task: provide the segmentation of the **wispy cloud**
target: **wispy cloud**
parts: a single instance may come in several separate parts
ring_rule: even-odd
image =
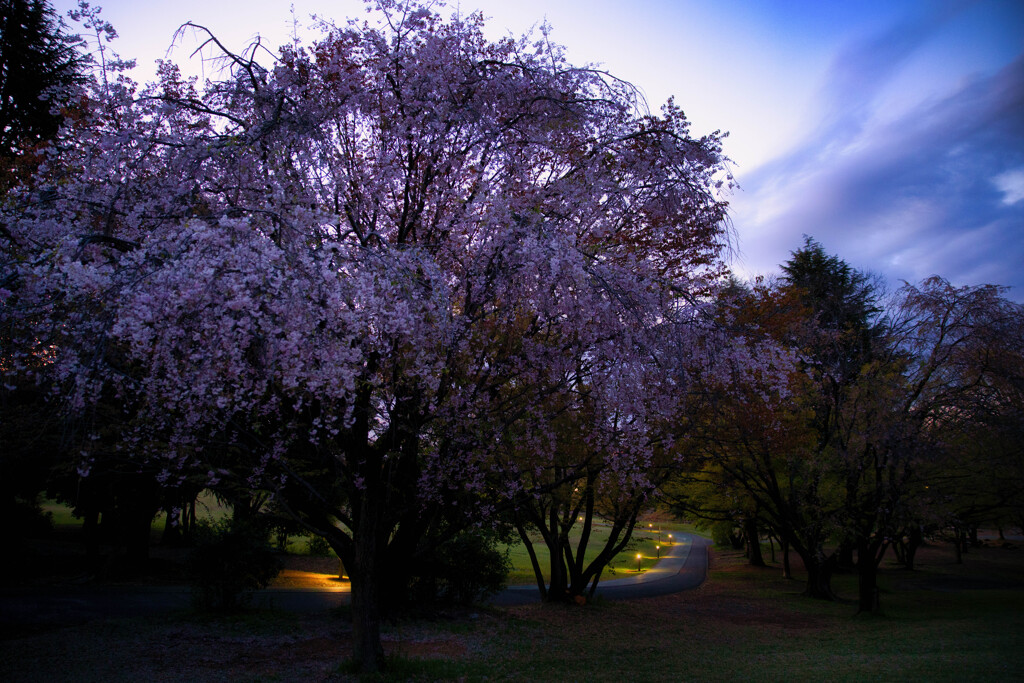
[[[894,283],[939,274],[961,284],[988,282],[1012,286],[1011,297],[1024,300],[1024,172],[1024,53],[996,73],[966,79],[945,95],[928,99],[897,113],[878,109],[877,97],[896,72],[949,16],[937,15],[901,25],[839,53],[823,91],[826,115],[800,146],[740,181],[745,188],[735,199],[735,219],[746,266],[757,273],[771,270],[799,245],[801,233],[813,235],[829,249],[856,266],[878,272]]]

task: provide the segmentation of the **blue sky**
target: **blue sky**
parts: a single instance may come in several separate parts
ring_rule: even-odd
[[[483,10],[493,35],[519,34],[546,20],[574,63],[596,62],[642,89],[654,110],[672,94],[691,120],[694,133],[729,131],[725,146],[741,188],[730,197],[739,249],[733,267],[743,276],[772,273],[809,234],[855,267],[880,274],[893,286],[937,273],[959,285],[989,283],[1011,286],[1010,298],[1024,302],[1024,3],[1020,0],[900,0],[853,2],[846,0],[584,0],[538,1],[463,0],[449,3],[441,12]],[[205,0],[99,0],[103,13],[122,35],[113,47],[124,57],[139,59],[138,79],[148,79],[154,60],[165,56],[176,28],[188,19],[207,26],[231,46],[241,49],[257,34],[271,47],[287,41],[293,29],[291,7],[302,24],[315,12],[339,20],[364,13],[360,0]],[[184,63],[195,45],[187,40],[169,55]],[[58,12],[72,7],[73,1],[54,1]]]

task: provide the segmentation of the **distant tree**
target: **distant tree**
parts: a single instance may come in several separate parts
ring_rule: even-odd
[[[84,84],[83,69],[86,61],[79,49],[82,43],[78,36],[67,33],[64,25],[46,0],[0,0],[0,161],[3,165],[0,189],[5,189],[17,177],[25,178],[34,166],[26,156],[31,156],[41,143],[51,140],[56,136],[63,120],[62,107],[67,105],[76,87]]]
[[[953,527],[958,555],[972,532],[982,524],[1007,525],[1019,514],[1024,497],[1024,471],[1021,466],[1024,427],[1024,308],[1004,298],[1002,288],[993,285],[957,287],[935,276],[915,287],[909,285],[902,290],[895,310],[892,332],[897,350],[906,361],[909,398],[899,407],[905,428],[898,432],[902,448],[916,441],[928,456],[918,461],[911,495],[916,511],[904,535],[911,541],[917,528]]]
[[[806,594],[832,600],[831,576],[839,561],[834,541],[850,542],[842,464],[852,436],[845,412],[864,366],[872,356],[878,336],[876,290],[869,277],[858,272],[837,257],[828,255],[820,244],[807,237],[804,246],[791,254],[779,279],[747,288],[732,286],[721,304],[720,322],[732,340],[721,344],[733,353],[720,355],[730,381],[708,386],[708,408],[698,446],[703,466],[690,475],[690,494],[699,493],[694,503],[711,502],[721,513],[731,509],[736,525],[747,525],[747,536],[754,536],[758,515],[801,558],[807,573]],[[790,353],[795,363],[766,362],[770,349]],[[748,358],[759,358],[765,368],[753,373]]]
[[[86,80],[82,73],[85,63],[77,36],[69,35],[49,4],[42,0],[0,0],[0,203],[13,201],[6,193],[19,183],[29,180],[42,158],[42,148],[57,136],[67,107]],[[52,468],[66,455],[61,442],[62,425],[59,413],[48,401],[49,384],[21,377],[0,383],[0,513],[17,535],[41,528],[38,496],[48,485]],[[0,250],[6,262],[27,257],[13,240],[5,220],[0,217]],[[16,332],[9,316],[0,327],[0,364],[12,362],[11,349]],[[13,283],[13,271],[5,268],[0,274],[0,305],[18,305],[5,297]],[[38,361],[28,362],[38,368]]]

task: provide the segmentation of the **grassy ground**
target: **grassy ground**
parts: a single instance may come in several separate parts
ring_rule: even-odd
[[[974,550],[957,566],[948,547],[936,546],[922,550],[919,570],[910,572],[883,565],[882,616],[855,616],[852,603],[822,603],[801,597],[802,582],[782,579],[778,566],[753,570],[736,551],[713,550],[709,580],[698,590],[660,598],[569,607],[536,605],[502,610],[479,610],[388,624],[384,637],[393,672],[384,680],[485,680],[610,681],[633,680],[756,681],[877,680],[994,681],[1021,680],[1024,653],[1024,551],[993,547]],[[126,681],[130,680],[335,681],[354,680],[344,672],[351,631],[345,614],[302,615],[260,611],[231,617],[213,617],[184,613],[165,619],[107,620],[16,637],[0,642],[0,679],[7,681],[81,680]],[[835,585],[843,596],[854,596],[853,576],[838,576]]]

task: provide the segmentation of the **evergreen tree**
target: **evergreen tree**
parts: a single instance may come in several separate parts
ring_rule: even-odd
[[[55,137],[63,119],[58,109],[67,100],[70,88],[83,81],[82,69],[84,58],[78,51],[79,38],[64,32],[64,26],[49,4],[43,0],[0,0],[0,156],[4,161],[3,176],[9,176],[19,157],[40,143]]]
[[[814,364],[840,384],[847,384],[855,378],[861,366],[871,358],[872,344],[877,338],[878,288],[869,275],[853,268],[838,256],[827,254],[822,245],[809,236],[805,236],[804,247],[791,253],[791,258],[779,267],[784,272],[780,283],[805,306],[814,323],[801,345],[810,349]]]

